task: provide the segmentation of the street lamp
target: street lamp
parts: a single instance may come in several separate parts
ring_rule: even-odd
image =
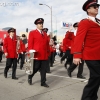
[[[57,38],[57,17],[54,15],[51,16],[55,17],[56,21],[56,31],[55,29],[56,36]],[[46,15],[48,14],[43,14]]]
[[[41,3],[38,5],[44,5],[50,8],[51,12],[51,34],[52,32],[52,5],[51,7],[45,4],[41,4]]]

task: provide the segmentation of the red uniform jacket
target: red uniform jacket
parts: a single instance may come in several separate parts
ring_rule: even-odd
[[[37,30],[38,29],[34,30],[29,33],[28,44],[28,50],[36,50],[35,56],[33,56],[39,60],[47,60],[48,58],[49,46],[47,34],[44,32],[43,33],[43,37],[42,34]]]
[[[18,55],[17,54],[16,43],[17,45],[17,40],[15,39],[12,40],[10,37],[11,36],[9,36],[5,38],[4,41],[3,47],[4,53],[8,53],[8,56],[5,58],[17,58]]]
[[[54,44],[52,47],[53,48],[53,52],[56,52],[56,48]]]
[[[23,40],[20,40],[20,46],[18,52],[21,53],[22,52],[26,52],[25,44],[21,41]]]
[[[100,60],[100,25],[99,25],[91,20],[87,19],[83,19],[85,20],[82,20],[79,24],[76,36],[74,42],[73,53],[74,51],[74,58],[82,58],[84,60]]]
[[[51,54],[52,53],[54,52],[52,45],[49,45],[49,57]]]
[[[50,35],[46,36],[48,37],[48,57],[49,57],[51,53],[50,48],[49,41],[50,43]]]
[[[66,38],[64,38],[62,44],[63,42],[63,52],[66,52],[67,48],[66,42]]]
[[[73,38],[71,42],[71,54],[73,54],[74,50],[73,52],[74,42],[75,37],[73,33]]]
[[[63,45],[59,45],[59,48],[60,52],[63,52]]]
[[[50,41],[50,35],[46,36],[48,37],[48,41]]]
[[[66,52],[66,50],[70,50],[71,48],[71,44],[73,40],[74,35],[73,32],[70,32],[68,31],[65,36],[64,40],[63,41],[63,52]]]

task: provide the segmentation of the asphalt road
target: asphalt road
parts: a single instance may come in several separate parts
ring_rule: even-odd
[[[47,73],[47,83],[50,87],[49,88],[41,87],[40,84],[40,75],[39,71],[33,78],[32,81],[32,85],[30,86],[27,82],[27,75],[24,70],[24,67],[23,70],[20,70],[19,68],[19,64],[18,63],[17,74],[18,80],[13,80],[11,79],[11,75],[12,69],[9,70],[7,79],[5,79],[3,74],[5,65],[5,59],[4,57],[1,64],[0,62],[0,100],[81,100],[81,97],[83,89],[86,84],[88,80],[89,75],[89,71],[86,65],[84,65],[83,77],[84,76],[87,78],[84,80],[76,78],[78,69],[76,68],[72,74],[72,78],[69,78],[67,74],[67,70],[64,67],[64,61],[63,64],[60,64],[60,59],[57,55],[56,58],[56,60],[53,67],[49,68],[51,69],[51,74]],[[98,100],[100,100],[100,95],[99,98]],[[98,95],[100,94],[99,92]]]

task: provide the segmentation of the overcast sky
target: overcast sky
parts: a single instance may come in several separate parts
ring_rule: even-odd
[[[44,27],[47,27],[49,30],[50,33],[51,29],[51,20],[50,11],[49,7],[48,7],[44,5],[39,5],[39,3],[42,3],[47,5],[51,7],[52,5],[52,15],[53,13],[52,19],[53,31],[56,30],[56,25],[57,25],[57,35],[64,35],[66,31],[66,29],[62,29],[61,26],[61,21],[69,22],[73,23],[72,24],[81,20],[82,19],[87,17],[86,12],[85,13],[82,9],[82,6],[86,0],[0,0],[0,28],[9,27],[13,27],[17,29],[17,34],[19,34],[19,32],[23,32],[26,31],[26,28],[29,28],[29,30],[35,29],[36,28],[34,24],[34,20],[38,18],[44,18]],[[100,15],[98,15],[98,18],[100,18]],[[56,24],[56,20],[57,20],[57,24]]]

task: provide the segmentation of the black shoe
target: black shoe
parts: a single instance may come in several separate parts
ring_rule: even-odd
[[[32,85],[32,77],[31,79],[29,75],[28,78],[28,84],[31,85]]]
[[[19,64],[19,60],[17,60],[18,65]]]
[[[68,76],[71,77],[72,77],[71,72],[68,68],[67,70]]]
[[[7,73],[4,73],[4,77],[7,78]]]
[[[50,65],[50,67],[53,67],[53,65]]]
[[[16,77],[12,77],[12,79],[17,80],[19,79]]]
[[[32,79],[28,79],[28,84],[31,85],[32,85]]]
[[[47,88],[50,87],[45,83],[40,85],[43,86]]]
[[[65,62],[64,66],[67,70],[67,64]]]
[[[49,71],[45,72],[48,73],[52,73]]]
[[[86,79],[85,77],[81,75],[82,76],[77,76],[77,78]]]

